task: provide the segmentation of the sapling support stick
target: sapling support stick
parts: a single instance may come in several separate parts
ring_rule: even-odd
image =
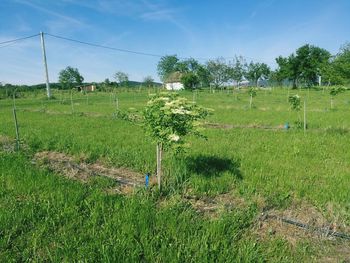
[[[306,131],[307,126],[306,121],[306,99],[304,99],[304,134]]]
[[[158,187],[160,190],[161,184],[161,169],[162,153],[162,145],[161,143],[157,143],[156,154],[157,152],[157,177]]]
[[[331,98],[331,102],[330,100],[331,104],[331,109],[333,109],[333,95]]]
[[[251,93],[250,98],[250,110],[252,107],[252,103],[253,97]]]
[[[19,139],[20,141],[19,134],[18,122],[17,119],[16,110],[17,109],[13,108],[13,113],[15,125],[16,135],[16,150],[17,152],[20,148],[20,146]]]
[[[72,115],[74,113],[74,109],[73,98],[73,90],[71,90],[71,94],[70,98],[71,102],[71,109]]]

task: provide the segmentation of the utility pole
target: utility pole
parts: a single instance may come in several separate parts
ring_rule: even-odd
[[[49,78],[47,64],[46,55],[45,46],[44,37],[44,33],[42,32],[40,32],[41,41],[42,53],[44,66],[45,72],[46,82],[47,96],[50,100],[51,96],[51,92],[49,82]]]

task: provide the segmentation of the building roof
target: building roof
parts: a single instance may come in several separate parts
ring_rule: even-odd
[[[170,74],[169,75],[165,80],[164,83],[168,83],[181,82],[181,78],[183,75],[184,74],[178,71],[175,72],[173,72]]]

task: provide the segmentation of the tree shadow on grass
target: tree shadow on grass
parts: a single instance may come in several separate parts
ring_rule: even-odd
[[[227,172],[231,173],[237,179],[242,179],[242,175],[240,171],[240,162],[236,160],[214,156],[204,155],[199,155],[197,156],[193,156],[186,158],[186,164],[189,171],[205,177],[213,177],[220,176],[222,173]]]

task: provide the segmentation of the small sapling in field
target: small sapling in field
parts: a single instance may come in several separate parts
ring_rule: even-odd
[[[301,119],[300,115],[301,105],[301,99],[299,95],[297,94],[295,95],[289,96],[288,100],[290,105],[291,110],[297,112],[298,119],[296,123],[297,127],[300,128],[302,127]]]
[[[251,87],[250,89],[249,87],[248,93],[250,97],[250,109],[252,108],[253,98],[254,97],[257,95],[257,92],[255,88]]]
[[[161,166],[163,151],[168,150],[173,150],[178,152],[184,149],[185,144],[184,137],[187,135],[192,134],[198,136],[205,137],[200,133],[199,126],[199,120],[204,119],[209,114],[209,110],[189,102],[184,98],[179,97],[177,93],[159,93],[159,94],[152,96],[148,102],[143,114],[144,120],[144,125],[147,132],[153,139],[156,143],[157,147],[156,151],[157,157],[157,176],[158,186],[160,189],[161,179]]]

